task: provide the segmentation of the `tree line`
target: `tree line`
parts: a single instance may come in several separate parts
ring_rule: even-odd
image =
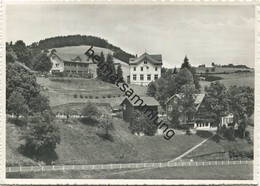
[[[60,36],[48,38],[38,41],[40,42],[35,42],[30,45],[31,48],[38,48],[42,50],[60,47],[69,46],[73,46],[88,45],[93,46],[110,49],[114,52],[112,56],[116,58],[127,63],[129,62],[129,58],[131,58],[135,56],[124,51],[120,48],[111,44],[106,40],[98,37],[93,36],[79,35],[69,35],[67,36]]]
[[[107,54],[106,59],[105,57],[103,53],[104,52],[101,52],[100,57],[100,63],[98,64],[103,64],[105,62],[107,65],[107,67],[105,68],[109,68],[104,70],[106,71],[111,71],[111,74],[116,76],[118,77],[117,79],[124,81],[123,78],[123,73],[122,69],[121,64],[118,64],[117,68],[116,68],[114,63],[113,56],[111,54]],[[113,82],[110,78],[109,79],[107,73],[103,73],[104,69],[102,69],[102,66],[97,66],[97,78],[103,81],[114,84],[115,83],[115,79]]]
[[[50,59],[47,54],[48,54],[48,51],[39,49],[40,48],[33,48],[27,47],[23,41],[22,40],[18,40],[13,44],[12,42],[8,43],[6,43],[6,62],[9,63],[13,63],[17,61],[22,63],[32,70],[43,72],[49,72],[52,67],[52,63]]]

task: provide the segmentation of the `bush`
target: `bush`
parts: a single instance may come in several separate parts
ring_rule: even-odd
[[[226,138],[230,141],[234,141],[235,139],[234,132],[235,132],[233,128],[229,128],[225,130],[224,133],[224,137]]]
[[[85,96],[86,100],[88,97],[89,96]]]
[[[100,113],[96,105],[92,103],[87,103],[87,104],[83,109],[81,113],[81,115],[85,116],[80,120],[84,123],[87,124],[93,122],[91,123],[96,122],[97,122],[99,117],[100,117],[101,114]]]
[[[107,98],[111,98],[111,95],[107,95]]]
[[[99,99],[99,97],[97,96],[94,98]]]
[[[81,96],[80,94],[80,98],[83,98],[82,94]]]
[[[94,97],[90,95],[89,98],[90,99],[92,99]]]
[[[77,94],[73,94],[75,95],[72,97],[77,98],[78,97]]]
[[[234,150],[230,150],[229,153],[229,158],[233,160],[238,160],[249,159],[253,159],[253,150],[249,151],[244,151]]]
[[[101,96],[104,98],[106,98],[106,96]]]
[[[135,110],[133,114],[133,118],[131,120],[129,128],[130,129],[132,133],[144,133],[146,135],[151,136],[155,134],[157,130],[157,126],[152,122],[151,122],[149,118],[144,115],[144,114],[139,111]]]
[[[56,145],[60,143],[60,137],[59,130],[57,126],[52,124],[54,116],[50,112],[46,112],[42,114],[37,114],[30,119],[30,123],[24,135],[23,134],[23,138],[25,141],[25,145],[22,145],[20,148],[24,155],[31,157],[33,159],[43,161],[49,165],[52,161],[57,159],[57,155],[55,151]]]

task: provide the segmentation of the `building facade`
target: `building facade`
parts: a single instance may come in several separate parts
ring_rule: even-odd
[[[134,84],[146,86],[151,82],[155,80],[160,78],[161,76],[162,60],[162,56],[160,55],[150,55],[146,53],[145,53],[140,56],[135,58],[130,58],[129,63],[130,74],[129,75],[129,80],[131,84]]]
[[[50,52],[49,56],[51,61],[53,65],[50,71],[51,74],[53,75],[57,74],[62,73],[66,76],[77,77],[91,78],[95,78],[97,75],[96,71],[97,65],[90,59],[85,55],[84,54],[80,55],[76,55],[57,52],[55,49]]]

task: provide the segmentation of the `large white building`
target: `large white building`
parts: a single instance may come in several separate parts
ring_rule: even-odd
[[[90,60],[86,55],[82,54],[77,55],[75,54],[68,53],[64,53],[58,50],[58,49],[54,49],[50,52],[49,56],[52,63],[53,64],[50,73],[54,75],[55,74],[62,73],[67,76],[85,77],[90,78],[95,78],[96,76],[96,71],[97,65]]]
[[[161,77],[162,60],[162,56],[160,55],[150,55],[145,52],[145,53],[138,57],[134,58],[130,58],[129,62],[130,74],[130,83],[133,84],[142,85],[147,86],[150,82],[155,80]]]

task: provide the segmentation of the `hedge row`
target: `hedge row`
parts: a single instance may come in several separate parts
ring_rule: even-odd
[[[88,99],[92,99],[107,98],[113,98],[120,97],[123,95],[112,95],[114,96],[110,95],[97,96],[89,95],[84,95],[86,96],[74,94],[73,97],[75,98],[79,98],[84,99],[82,98]]]

